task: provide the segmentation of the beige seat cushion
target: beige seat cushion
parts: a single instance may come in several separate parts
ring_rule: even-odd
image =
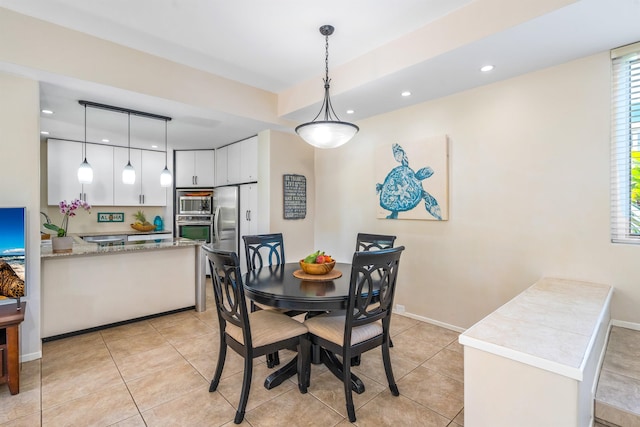
[[[345,316],[332,314],[331,313],[317,316],[307,320],[304,322],[309,332],[315,335],[337,344],[343,346],[345,322]],[[357,344],[382,334],[383,330],[381,321],[377,321],[369,324],[352,328],[351,345]]]
[[[249,314],[249,320],[251,327],[252,342],[254,347],[258,347],[270,344],[290,338],[305,334],[308,330],[303,324],[285,315],[272,310],[260,310]],[[244,343],[241,327],[240,328],[227,322],[226,333],[240,343]]]

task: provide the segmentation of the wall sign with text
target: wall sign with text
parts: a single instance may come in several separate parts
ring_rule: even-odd
[[[284,219],[304,219],[306,216],[306,177],[302,175],[292,174],[283,174],[283,187]]]
[[[115,213],[111,212],[98,212],[97,216],[98,218],[98,222],[124,222],[124,212],[119,212]]]

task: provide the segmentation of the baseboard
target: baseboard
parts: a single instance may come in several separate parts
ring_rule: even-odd
[[[43,358],[42,357],[42,353],[43,352],[39,351],[37,352],[26,354],[22,354],[20,357],[20,362],[23,363]]]
[[[636,323],[618,320],[612,319],[611,321],[611,325],[614,326],[623,327],[629,329],[640,331],[640,324]]]
[[[410,318],[438,326],[451,330],[462,333],[467,329],[463,328],[429,318],[411,313],[406,312],[402,313],[398,313],[394,311],[394,313],[400,316],[404,316]]]

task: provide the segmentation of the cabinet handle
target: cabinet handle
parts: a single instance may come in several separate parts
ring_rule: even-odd
[[[198,176],[195,176],[195,184],[198,185]]]

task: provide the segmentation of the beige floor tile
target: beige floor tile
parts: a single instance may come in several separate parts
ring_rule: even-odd
[[[64,357],[78,352],[89,351],[93,351],[96,346],[100,347],[104,346],[104,341],[100,332],[95,332],[89,333],[43,343],[42,349],[44,358],[51,359],[59,357]]]
[[[116,364],[122,376],[125,381],[130,381],[134,379],[148,375],[159,370],[165,370],[167,366],[170,366],[184,361],[183,356],[170,344],[167,343],[163,345],[144,352],[134,354],[118,360]]]
[[[37,411],[28,415],[13,420],[6,423],[1,423],[2,427],[37,427],[41,426],[41,412]]]
[[[120,339],[131,337],[145,333],[153,332],[155,330],[148,321],[144,320],[106,329],[105,329],[100,332],[105,342],[108,342]]]
[[[40,387],[41,375],[41,359],[21,363],[20,368],[20,384],[21,390],[25,386],[35,386]]]
[[[454,426],[451,427],[460,426],[464,426],[464,407],[453,420]]]
[[[422,364],[421,366],[434,370],[442,374],[450,377],[461,382],[464,382],[464,370],[463,355],[455,351],[449,350],[445,348]]]
[[[183,337],[174,341],[171,343],[182,355],[186,357],[190,356],[217,353],[219,349],[219,333],[213,331],[208,332],[208,333],[194,337]]]
[[[20,379],[20,388],[19,393],[15,395],[11,395],[7,385],[0,385],[0,424],[18,420],[24,417],[35,413],[39,414],[41,406],[41,394],[40,383],[32,380],[25,382],[21,372]]]
[[[136,415],[137,409],[127,389],[123,383],[115,386],[105,387],[99,391],[42,411],[42,426],[107,426]]]
[[[454,418],[463,407],[464,400],[463,395],[464,388],[463,383],[424,367],[420,366],[399,381],[398,386],[401,394],[418,403],[442,415],[450,420]]]
[[[98,391],[105,388],[117,385],[123,384],[120,374],[112,360],[107,360],[96,364],[95,366],[86,366],[76,369],[69,367],[65,369],[52,372],[42,378],[42,410],[47,409],[60,404]]]
[[[192,338],[203,335],[210,334],[215,328],[192,315],[191,318],[186,318],[180,321],[162,328],[156,328],[168,342],[174,342],[188,338]]]
[[[195,310],[189,310],[176,313],[158,317],[147,320],[155,329],[163,329],[177,323],[194,318]]]
[[[422,322],[419,322],[418,324],[404,331],[393,338],[394,345],[395,345],[396,339],[401,336],[409,336],[415,340],[417,340],[429,343],[438,347],[445,347],[458,339],[459,333],[445,328]]]
[[[298,389],[291,381],[285,381],[280,385],[268,391],[264,386],[265,378],[274,371],[263,364],[254,365],[252,376],[251,386],[246,411],[249,411],[263,403],[276,397],[292,389]],[[218,385],[217,391],[223,396],[237,409],[243,382],[244,370],[242,372],[223,378]]]
[[[92,349],[82,349],[77,353],[54,358],[48,357],[43,358],[42,363],[42,378],[53,378],[72,373],[89,370],[99,366],[109,365],[113,361],[106,345],[102,344],[101,346],[97,346]]]
[[[236,411],[219,393],[215,392],[210,393],[207,385],[170,401],[157,406],[143,413],[144,420],[149,427],[164,426],[170,427],[175,426],[192,426],[196,427],[208,425],[219,425],[233,420]]]
[[[381,350],[378,348],[362,354],[360,365],[352,367],[353,372],[357,375],[363,374],[387,388],[388,383],[382,357]],[[392,349],[390,357],[393,374],[396,384],[402,378],[419,366],[419,363],[409,358],[404,357],[404,353]]]
[[[167,402],[209,384],[189,363],[186,361],[166,367],[165,372],[156,372],[126,383],[140,411],[144,412],[161,404]]]
[[[110,341],[107,346],[113,358],[116,360],[138,353],[144,352],[163,345],[168,341],[157,331],[153,331],[138,335]]]
[[[446,348],[450,350],[455,351],[462,354],[464,353],[464,346],[459,343],[457,339],[454,341],[446,347]]]
[[[146,427],[146,425],[143,419],[142,415],[139,414],[132,417],[125,419],[114,424],[109,427]]]
[[[397,314],[392,314],[390,331],[390,335],[393,336],[404,331],[409,328],[418,324],[419,322],[418,320]]]
[[[311,427],[317,426],[320,427],[333,426],[342,420],[341,416],[308,393],[303,395],[296,389],[292,389],[246,413],[244,418],[254,427],[304,426]]]
[[[443,427],[447,426],[450,420],[435,412],[403,396],[393,396],[389,391],[385,391],[356,411],[356,420],[355,424],[359,427],[400,426]]]
[[[421,364],[439,352],[443,347],[423,340],[417,339],[409,333],[410,330],[393,337],[393,342],[394,346],[390,350],[392,357],[397,354],[401,354],[403,358],[408,359],[415,363],[416,366]],[[366,353],[381,353],[381,349],[374,349]]]
[[[332,408],[344,417],[347,417],[345,393],[343,383],[331,372],[327,370],[322,374],[311,377],[311,385],[308,392],[328,406]],[[364,375],[360,374],[359,377],[365,385],[365,393],[359,394],[352,392],[352,397],[355,409],[357,409],[361,407],[376,396],[386,388]]]
[[[640,426],[640,417],[636,414],[623,410],[618,407],[607,404],[600,401],[595,401],[595,417],[601,420],[605,421],[609,424],[616,426],[631,427],[636,427]]]
[[[613,372],[603,369],[600,374],[599,380],[596,393],[596,401],[600,402],[640,415],[640,384],[640,380],[632,378]],[[607,418],[599,417],[605,420]]]

